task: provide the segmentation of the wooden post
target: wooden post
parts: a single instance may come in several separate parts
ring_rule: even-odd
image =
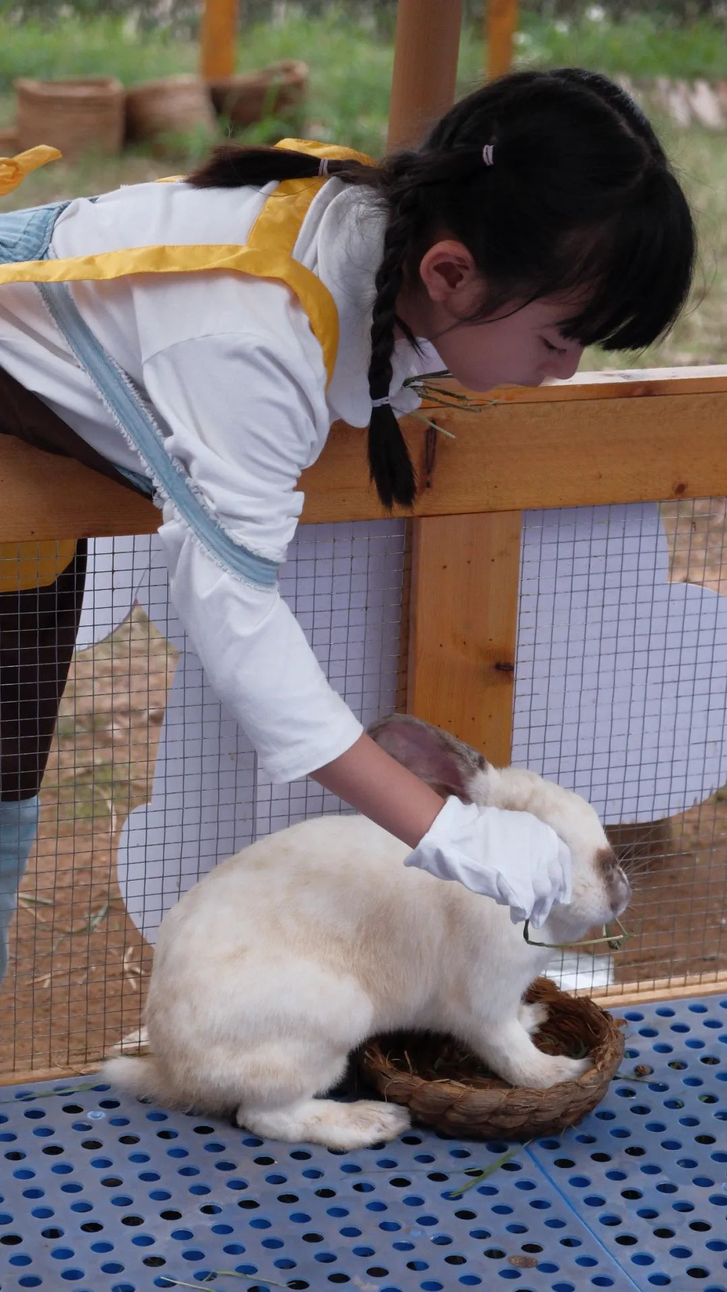
[[[453,103],[462,19],[462,0],[398,0],[396,38],[389,122],[388,145],[390,149],[418,143],[429,125]]]
[[[521,512],[505,512],[491,515],[434,517],[414,522],[414,532],[409,655],[409,711],[459,737],[498,766],[510,761],[514,681]]]
[[[223,78],[233,75],[235,68],[235,46],[238,0],[205,0],[203,8],[201,27],[201,75],[207,79]]]
[[[520,538],[520,514],[445,517],[411,521],[412,566],[409,620],[402,627],[401,641],[408,654],[406,710],[461,737],[495,762],[508,763],[510,755]],[[462,16],[462,0],[399,0],[389,130],[389,148],[418,143],[428,125],[453,103]]]
[[[509,71],[512,64],[514,36],[517,28],[518,12],[518,0],[486,0],[487,73],[488,79],[492,79]]]

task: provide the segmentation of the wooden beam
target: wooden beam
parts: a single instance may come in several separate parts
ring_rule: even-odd
[[[613,381],[593,375],[578,382],[538,390],[493,392],[493,404],[482,412],[436,410],[436,421],[456,434],[454,441],[439,435],[428,487],[422,487],[414,507],[415,516],[433,516],[727,495],[727,455],[724,451],[724,429],[727,424],[727,368],[707,373],[686,369],[679,376],[628,374],[629,380]],[[0,542],[155,532],[161,514],[148,502],[70,460],[39,452],[7,436],[0,437]],[[384,514],[369,483],[363,431],[337,424],[319,462],[300,478],[305,495],[304,523],[379,518]],[[402,423],[424,483],[425,431],[421,422],[410,417]]]
[[[439,0],[399,0],[397,8],[397,24],[388,135],[389,150],[418,144],[438,117],[451,107],[454,99],[463,9],[462,0],[450,0],[446,5]],[[412,600],[411,568],[405,565],[402,593],[400,644],[400,664],[406,661],[406,669],[400,669],[396,709],[426,715],[413,707],[413,687],[416,665],[415,661],[423,639],[420,633],[418,649],[413,639],[412,614],[417,612]],[[407,553],[417,545],[420,527],[426,522],[414,520],[406,524]],[[426,558],[420,555],[419,564]]]
[[[577,989],[572,995],[589,995],[601,1008],[611,1010],[627,1005],[684,999],[707,995],[722,994],[727,990],[727,975],[723,972],[714,971],[705,974],[679,975],[674,980],[667,977],[658,980],[646,979],[643,985],[638,982],[620,985],[615,988],[607,987],[594,989],[586,987]]]
[[[408,708],[414,715],[447,730],[487,756],[496,766],[510,763],[521,524],[519,511],[492,515],[437,517],[415,522],[412,565]]]
[[[518,0],[486,0],[487,75],[490,80],[508,72],[512,66],[514,38],[518,20]]]
[[[204,0],[200,34],[201,45],[200,56],[200,68],[202,76],[208,79],[214,79],[228,77],[234,75],[236,63],[235,46],[236,37],[238,0]]]
[[[388,148],[393,149],[418,144],[430,125],[452,105],[454,95],[462,18],[463,0],[398,0],[396,38],[389,122]]]
[[[32,1067],[15,1070],[11,1069],[0,1071],[0,1087],[9,1085],[24,1086],[36,1086],[40,1083],[50,1081],[62,1081],[70,1089],[80,1083],[85,1084],[89,1076],[93,1076],[101,1070],[101,1061],[89,1061],[79,1066],[63,1065],[33,1069]]]

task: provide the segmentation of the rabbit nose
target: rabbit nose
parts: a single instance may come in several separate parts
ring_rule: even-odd
[[[631,885],[624,872],[618,866],[609,878],[608,887],[608,896],[614,916],[619,916],[626,908],[631,900],[632,892]]]

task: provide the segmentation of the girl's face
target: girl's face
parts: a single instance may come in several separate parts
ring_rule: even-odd
[[[452,375],[466,388],[475,391],[486,391],[500,385],[540,386],[546,380],[571,378],[578,368],[584,348],[577,341],[564,339],[557,325],[573,314],[562,303],[546,298],[517,308],[510,306],[490,320],[477,324],[460,324],[429,338]]]
[[[420,273],[423,290],[400,302],[399,313],[415,334],[430,340],[450,372],[465,388],[475,391],[486,391],[502,384],[537,386],[550,379],[568,379],[576,373],[584,346],[561,335],[558,325],[573,315],[573,303],[561,298],[549,297],[526,304],[514,302],[497,311],[491,319],[473,324],[462,322],[481,300],[483,283],[466,248],[459,242],[447,240],[434,244],[421,260]]]

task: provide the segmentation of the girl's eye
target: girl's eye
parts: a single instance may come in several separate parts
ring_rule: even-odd
[[[558,347],[549,342],[545,337],[541,337],[542,343],[549,352],[562,356],[566,353],[566,350]]]

